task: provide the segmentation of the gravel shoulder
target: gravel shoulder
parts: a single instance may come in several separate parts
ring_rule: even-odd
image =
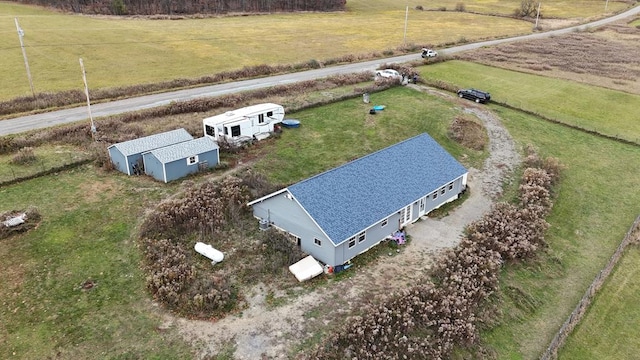
[[[257,286],[249,292],[248,307],[241,314],[228,316],[215,322],[183,319],[166,314],[164,327],[176,327],[182,336],[196,346],[198,359],[210,357],[231,346],[235,346],[234,359],[288,359],[295,348],[318,332],[329,328],[354,311],[364,302],[377,301],[391,293],[414,284],[428,270],[440,251],[457,245],[461,238],[464,227],[489,211],[494,200],[501,195],[503,182],[507,181],[521,160],[513,140],[496,116],[484,106],[456,99],[450,95],[427,87],[410,85],[417,90],[452,99],[483,122],[489,138],[490,155],[486,160],[482,169],[469,169],[468,183],[471,196],[461,205],[441,219],[426,217],[406,228],[413,240],[399,253],[377,262],[364,269],[357,269],[351,278],[307,292],[300,286],[300,295],[284,305],[273,308],[267,307],[265,302],[267,290],[265,286]]]

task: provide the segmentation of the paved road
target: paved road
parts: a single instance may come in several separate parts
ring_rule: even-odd
[[[385,63],[401,63],[421,59],[418,53],[369,61],[275,76],[207,86],[138,97],[91,105],[91,112],[94,119],[101,117],[166,105],[173,101],[183,101],[206,97],[213,97],[238,92],[327,77],[332,75],[343,74],[365,71],[373,71]],[[89,120],[87,106],[67,109],[26,116],[0,121],[0,136],[9,135],[71,122]],[[440,50],[441,54],[450,54],[508,42],[536,39],[572,32],[581,29],[593,28],[629,17],[640,13],[640,5],[629,10],[608,18],[581,25],[556,30],[509,38],[472,43]]]

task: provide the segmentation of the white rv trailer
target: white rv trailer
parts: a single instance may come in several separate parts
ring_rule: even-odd
[[[254,140],[259,140],[268,137],[275,129],[274,125],[280,123],[284,117],[284,109],[281,105],[270,103],[263,103],[234,110],[208,118],[203,119],[204,134],[217,142],[224,140],[235,145]]]

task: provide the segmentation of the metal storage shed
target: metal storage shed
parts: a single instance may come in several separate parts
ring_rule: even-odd
[[[143,158],[145,173],[153,177],[158,180],[166,183],[199,171],[207,169],[216,166],[219,162],[219,147],[215,141],[207,137],[203,137],[148,151],[142,154]]]
[[[109,155],[114,166],[118,170],[128,175],[137,174],[141,174],[143,171],[142,153],[162,147],[194,139],[184,128],[174,130],[123,142],[111,145],[108,148]]]

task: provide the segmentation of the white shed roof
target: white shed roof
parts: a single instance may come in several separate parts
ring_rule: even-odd
[[[185,158],[218,149],[219,147],[215,141],[207,137],[203,137],[186,141],[160,148],[149,151],[154,156],[162,163],[167,163]]]
[[[174,130],[148,136],[123,142],[112,145],[109,147],[115,147],[125,156],[142,153],[145,152],[162,147],[194,139],[184,128]]]

